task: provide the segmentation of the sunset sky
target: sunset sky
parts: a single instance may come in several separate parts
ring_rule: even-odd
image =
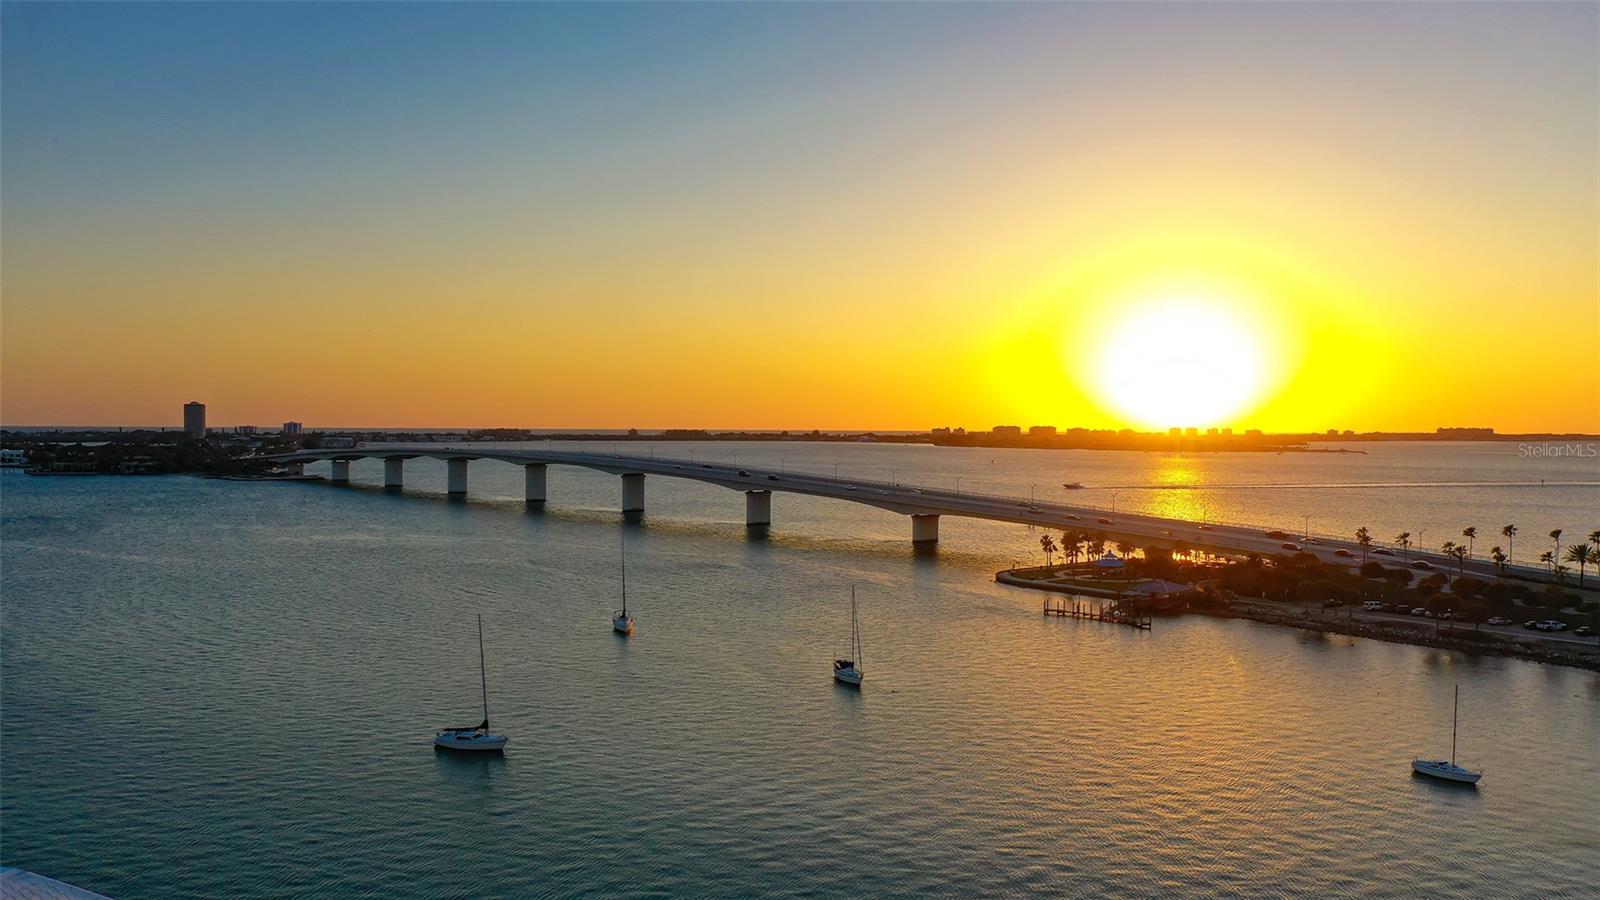
[[[1592,3],[798,5],[4,4],[0,112],[0,418],[6,424],[177,424],[184,400],[206,401],[212,423],[411,426],[866,428],[1020,425],[1402,430],[1478,424],[1506,431],[1600,431],[1600,6]]]

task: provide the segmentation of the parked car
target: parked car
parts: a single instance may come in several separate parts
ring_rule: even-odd
[[[1421,607],[1417,607],[1410,610],[1409,614],[1413,616],[1423,616],[1427,615],[1427,610]]]
[[[1537,630],[1540,623],[1534,620],[1529,620],[1523,623],[1523,628],[1530,630]]]
[[[1590,626],[1580,626],[1574,630],[1574,636],[1588,636],[1594,632]]]
[[[1326,600],[1322,604],[1324,608],[1330,608],[1341,607],[1345,605],[1344,601],[1331,598]]]
[[[1434,568],[1431,564],[1424,560],[1418,560],[1412,563],[1413,568],[1425,570],[1430,570]]]
[[[1364,610],[1369,611],[1379,611],[1384,608],[1385,604],[1380,601],[1367,601],[1362,604]]]
[[[1334,555],[1344,558],[1351,558],[1355,555],[1347,550],[1341,548],[1334,551]]]
[[[1503,626],[1513,624],[1512,620],[1508,618],[1500,616],[1494,616],[1486,620],[1486,624],[1497,626]]]

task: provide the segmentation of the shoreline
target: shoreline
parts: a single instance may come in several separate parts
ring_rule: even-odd
[[[1304,608],[1261,598],[1237,598],[1226,606],[1217,608],[1197,608],[1186,604],[1181,608],[1146,613],[1160,618],[1196,615],[1252,621],[1262,624],[1461,652],[1474,655],[1501,656],[1600,672],[1600,646],[1569,641],[1529,643],[1495,633],[1454,627],[1431,632],[1424,627],[1379,623],[1348,618],[1320,618],[1313,615],[1295,614]],[[1041,582],[1016,575],[1014,570],[1002,570],[994,574],[997,583],[1029,590],[1099,599],[1125,599],[1131,592],[1088,588]]]

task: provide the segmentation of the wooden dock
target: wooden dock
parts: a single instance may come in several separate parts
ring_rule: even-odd
[[[1123,601],[1114,600],[1107,604],[1095,603],[1066,598],[1045,598],[1043,606],[1043,615],[1114,623],[1149,631],[1152,626],[1151,617],[1140,614]]]

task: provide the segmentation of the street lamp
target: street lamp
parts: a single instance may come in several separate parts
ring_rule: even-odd
[[[1310,515],[1304,516],[1305,524],[1303,534],[1303,541],[1309,539],[1309,523]]]
[[[960,484],[961,480],[961,476],[956,476],[955,481],[956,491],[957,495],[961,493]]]
[[[839,466],[838,462],[833,464],[834,475],[834,479],[837,483],[838,479],[838,470]]]

